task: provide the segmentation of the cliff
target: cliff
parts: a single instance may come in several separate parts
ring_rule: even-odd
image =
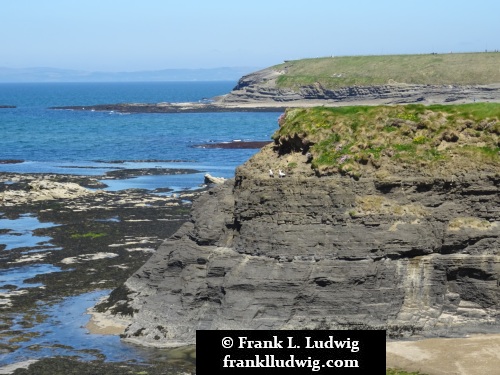
[[[378,85],[368,84],[328,88],[320,77],[316,82],[294,87],[279,86],[278,82],[285,71],[272,67],[248,75],[242,78],[234,89],[228,94],[219,98],[214,104],[229,107],[236,105],[256,106],[277,105],[284,107],[322,105],[329,106],[366,104],[372,105],[420,103],[430,104],[445,103],[466,103],[484,101],[500,102],[500,83],[476,84],[419,84],[390,81]]]
[[[459,334],[483,329],[496,330],[500,329],[500,200],[499,105],[468,107],[443,106],[438,109],[391,107],[374,108],[369,117],[362,109],[332,109],[330,115],[321,112],[322,124],[315,115],[325,109],[289,110],[280,120],[280,128],[273,137],[274,141],[236,170],[235,179],[213,188],[194,203],[190,220],[172,237],[165,241],[147,263],[132,276],[123,287],[113,293],[107,303],[113,313],[131,314],[131,323],[123,335],[125,339],[147,345],[174,346],[194,343],[197,329],[387,329],[390,336]],[[365,141],[361,136],[378,123],[389,128],[392,137]],[[434,159],[427,158],[429,149],[441,151]],[[377,147],[393,150],[389,153],[375,152]],[[286,172],[286,177],[277,178],[278,168]],[[449,126],[455,126],[455,137],[449,134]],[[344,169],[345,160],[351,161],[352,168]],[[372,151],[364,158],[360,149]],[[268,170],[273,169],[276,176],[270,178]],[[312,129],[323,129],[330,137]],[[395,145],[417,145],[411,149]],[[350,134],[360,142],[352,144]],[[427,122],[432,112],[437,118]],[[323,156],[329,150],[330,159]]]
[[[463,103],[481,101],[500,101],[500,74],[497,68],[500,63],[500,53],[471,53],[451,54],[356,56],[329,57],[288,61],[250,74],[242,78],[232,92],[221,98],[220,103],[227,106],[237,104],[256,105],[264,103],[291,107],[296,102],[298,106],[309,105],[396,104],[419,103],[431,104],[442,103]]]

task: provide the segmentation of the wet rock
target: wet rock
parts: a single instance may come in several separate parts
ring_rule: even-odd
[[[200,171],[195,170],[191,169],[171,168],[143,168],[139,169],[121,169],[110,171],[106,173],[106,178],[121,179],[131,178],[139,176],[152,175],[168,175],[189,174],[200,173]]]
[[[74,106],[52,107],[49,109],[58,109],[82,111],[98,111],[128,113],[200,113],[223,112],[274,112],[284,110],[285,106],[279,107],[269,107],[265,105],[259,105],[248,107],[219,105],[218,103],[211,104],[194,102],[188,103],[162,103],[152,104],[140,103],[110,104],[83,106]]]
[[[210,143],[192,146],[198,148],[207,148],[236,149],[258,149],[262,147],[271,143],[270,141],[234,141],[230,142]]]
[[[71,358],[56,357],[58,358],[43,358],[39,360],[27,361],[10,366],[14,375],[43,375],[66,374],[93,375],[97,374],[106,375],[140,374],[157,375],[169,374],[176,375],[188,375],[196,373],[193,361],[183,359],[175,361],[157,361],[151,365],[128,363],[127,362],[109,363],[99,360],[84,362]]]
[[[2,159],[1,161],[0,159],[0,164],[17,164],[25,162],[23,161],[25,160],[15,159]]]

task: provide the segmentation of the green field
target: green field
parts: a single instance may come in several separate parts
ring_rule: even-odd
[[[290,61],[277,65],[272,68],[283,73],[277,80],[277,86],[283,88],[292,88],[319,83],[325,88],[331,89],[352,86],[363,86],[393,84],[452,85],[482,85],[494,83],[500,83],[500,53],[496,52],[482,53],[462,53],[407,55],[355,56],[347,56],[306,59]]]
[[[407,171],[422,171],[429,174],[435,171],[450,173],[457,171],[478,170],[500,173],[500,103],[473,103],[472,104],[452,105],[360,106],[327,108],[321,107],[302,109],[288,109],[280,119],[280,129],[272,136],[283,152],[309,152],[312,158],[311,165],[318,175],[345,174],[355,178],[365,175],[382,172],[393,173],[402,168]]]

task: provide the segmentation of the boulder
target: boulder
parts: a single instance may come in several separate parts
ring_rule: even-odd
[[[216,185],[224,183],[226,179],[224,178],[211,176],[208,172],[204,176],[204,180],[205,184],[216,184]]]

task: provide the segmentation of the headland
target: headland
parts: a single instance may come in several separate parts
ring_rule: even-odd
[[[386,329],[390,338],[437,336],[460,336],[471,332],[500,331],[498,315],[500,268],[500,218],[499,214],[500,158],[500,103],[478,103],[474,104],[426,106],[420,105],[290,109],[280,119],[274,141],[237,169],[235,177],[203,195],[194,203],[190,220],[160,246],[144,266],[123,284],[119,299],[109,299],[106,308],[127,311],[132,317],[123,337],[127,340],[150,346],[172,346],[194,344],[196,329]]]
[[[129,113],[192,113],[215,112],[281,112],[288,108],[295,107],[371,105],[392,105],[418,103],[427,105],[438,104],[458,104],[480,102],[500,102],[500,75],[497,68],[500,64],[500,53],[471,53],[373,56],[342,56],[288,61],[247,75],[241,78],[230,93],[199,102],[173,103],[130,103],[100,104],[84,103],[75,106],[53,107],[53,109],[124,112]]]

